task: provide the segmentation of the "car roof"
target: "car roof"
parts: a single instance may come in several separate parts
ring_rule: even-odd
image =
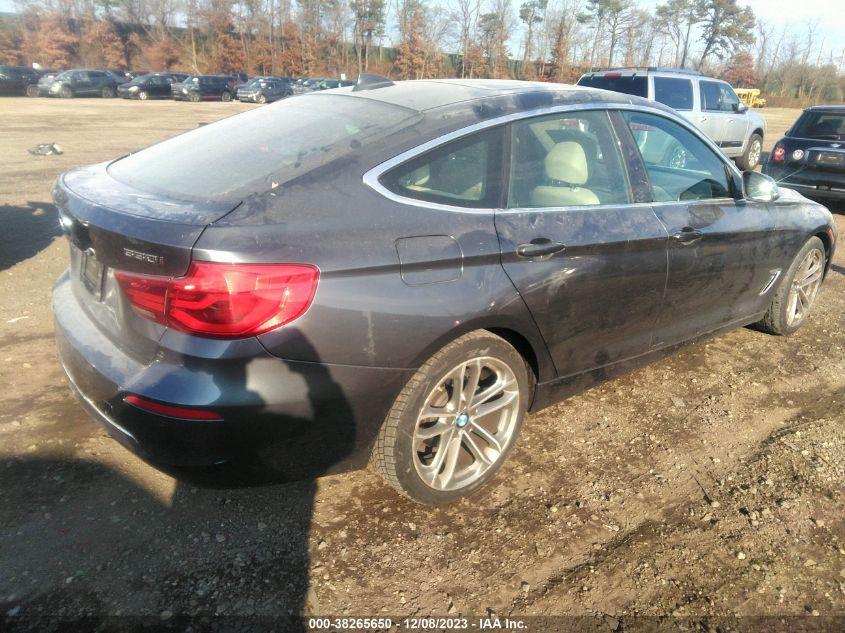
[[[389,85],[359,92],[350,87],[337,89],[337,93],[344,93],[384,102],[422,112],[465,102],[512,96],[553,93],[556,102],[563,105],[570,101],[574,104],[592,101],[603,103],[638,104],[660,107],[653,102],[630,95],[565,84],[508,80],[478,79],[433,79],[423,80],[398,81]],[[535,109],[538,101],[531,99],[522,99],[525,110]]]
[[[806,111],[832,112],[839,113],[845,113],[845,105],[820,105],[816,106],[807,107]]]

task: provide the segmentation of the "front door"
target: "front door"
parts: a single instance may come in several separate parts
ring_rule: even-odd
[[[668,118],[639,112],[625,112],[622,117],[631,133],[627,140],[635,142],[640,151],[653,192],[654,210],[669,235],[668,261],[669,265],[666,293],[654,344],[658,346],[683,341],[726,325],[744,320],[762,310],[770,299],[765,292],[781,272],[773,268],[775,251],[769,242],[776,226],[766,204],[747,201],[738,196],[726,162],[691,131]],[[666,148],[663,156],[642,149],[653,146]]]
[[[727,114],[722,108],[720,104],[721,93],[718,81],[700,80],[699,85],[700,112],[696,123],[697,127],[719,147],[723,147],[726,132]]]
[[[607,365],[648,351],[664,293],[667,269],[667,233],[648,204],[634,204],[618,142],[606,110],[557,113],[518,121],[510,124],[510,170],[507,208],[495,214],[504,268],[529,308],[549,348],[560,376],[568,376]]]

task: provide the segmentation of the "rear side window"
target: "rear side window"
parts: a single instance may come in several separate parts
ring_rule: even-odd
[[[676,110],[693,110],[693,95],[692,82],[688,79],[661,77],[654,77],[654,100],[664,104]]]
[[[618,92],[648,98],[648,80],[646,76],[618,76],[596,75],[586,75],[579,80],[578,85],[593,88]]]
[[[560,113],[517,121],[512,124],[510,173],[508,208],[536,208],[622,204],[630,202],[629,189],[618,146],[607,113],[603,111]]]
[[[367,99],[337,95],[311,95],[286,99],[271,107],[255,109],[196,129],[145,149],[114,162],[107,170],[115,179],[137,188],[185,199],[238,201],[249,195],[282,186],[316,168],[353,153],[418,120],[420,115],[412,110]]]
[[[456,206],[471,207],[497,207],[498,185],[498,165],[500,129],[496,128],[475,134],[443,145],[397,167],[380,177],[381,184],[394,193],[405,197]]]

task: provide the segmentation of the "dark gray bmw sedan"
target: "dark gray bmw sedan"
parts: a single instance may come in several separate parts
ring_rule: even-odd
[[[636,97],[570,86],[504,81],[433,80],[370,84],[298,96],[212,124],[105,164],[73,170],[58,179],[53,193],[70,246],[70,268],[54,286],[53,304],[60,357],[73,389],[89,412],[120,441],[155,464],[196,465],[226,462],[259,464],[272,471],[318,474],[372,464],[397,490],[422,503],[445,503],[475,491],[493,476],[515,444],[524,415],[703,337],[754,323],[773,334],[791,334],[807,319],[835,249],[836,231],[829,211],[757,173],[741,174],[710,140],[666,107]]]

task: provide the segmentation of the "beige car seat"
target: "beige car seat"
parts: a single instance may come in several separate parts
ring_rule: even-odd
[[[551,180],[561,184],[537,186],[532,192],[531,197],[532,205],[538,207],[552,207],[586,205],[599,205],[600,201],[594,192],[582,186],[589,181],[589,167],[584,149],[580,143],[572,141],[567,141],[556,144],[547,155],[544,160],[545,175]]]

